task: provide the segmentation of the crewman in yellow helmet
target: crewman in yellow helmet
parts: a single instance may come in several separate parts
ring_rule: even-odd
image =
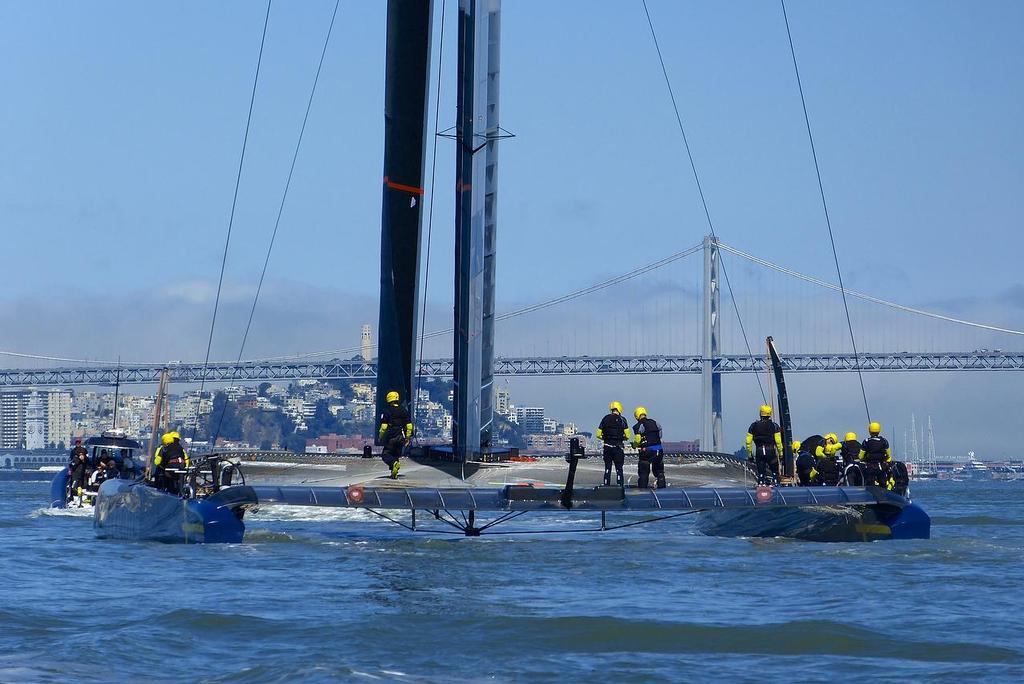
[[[623,446],[625,441],[629,440],[632,436],[627,420],[622,416],[623,406],[619,401],[612,401],[609,405],[609,413],[602,419],[596,432],[597,438],[603,441],[604,475],[604,485],[611,485],[611,471],[613,464],[616,471],[617,485],[621,487],[624,481],[623,474],[624,455]]]
[[[175,439],[176,432],[168,432],[161,436],[161,445],[154,454],[152,477],[155,487],[165,490],[169,493],[180,494],[180,483],[177,473],[170,472],[184,469],[186,465],[186,457],[185,452],[180,442],[180,435]]]
[[[889,470],[892,460],[891,449],[888,440],[880,435],[881,429],[880,423],[872,421],[869,425],[869,438],[863,442],[858,456],[864,467],[865,484],[889,487]]]
[[[391,479],[397,479],[400,468],[400,459],[406,445],[413,434],[413,426],[408,412],[400,403],[400,394],[393,390],[387,393],[385,397],[387,405],[381,415],[378,437],[383,444],[382,459],[389,469]]]
[[[664,458],[662,442],[662,430],[658,423],[647,416],[647,411],[645,407],[639,406],[634,411],[634,418],[638,421],[633,427],[633,442],[638,450],[638,487],[647,488],[649,484],[649,475],[653,472],[656,479],[656,485],[658,489],[667,487],[664,471]]]
[[[778,484],[781,478],[779,456],[783,451],[782,435],[780,426],[772,421],[772,407],[768,405],[761,405],[759,411],[759,419],[750,425],[745,442],[748,455],[754,459],[759,484]]]
[[[831,433],[825,437],[826,445],[817,448],[819,453],[809,474],[810,484],[821,486],[837,486],[842,476],[842,470],[838,458],[839,448],[833,449],[831,439],[835,439],[838,445],[836,434]]]
[[[846,433],[844,440],[840,445],[840,454],[841,466],[844,470],[858,460],[861,447],[861,443],[858,439],[856,433],[852,432]]]

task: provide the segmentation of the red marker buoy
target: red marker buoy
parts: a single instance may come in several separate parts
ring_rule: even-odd
[[[765,504],[771,502],[774,496],[774,492],[772,487],[767,485],[761,485],[756,488],[756,502],[759,504]]]
[[[364,488],[360,485],[347,487],[346,493],[346,497],[349,502],[353,504],[361,504],[364,499]]]

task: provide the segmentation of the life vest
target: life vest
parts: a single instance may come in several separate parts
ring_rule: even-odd
[[[604,444],[612,446],[622,446],[625,440],[625,433],[628,428],[628,424],[625,418],[620,415],[613,413],[608,413],[602,420],[599,426]]]
[[[889,443],[884,437],[878,436],[873,436],[863,442],[862,448],[865,453],[863,460],[866,464],[879,465],[887,461],[889,457],[887,453],[889,449]]]
[[[662,430],[655,420],[645,417],[638,422],[634,427],[634,432],[640,439],[640,447],[646,449],[653,451],[658,451],[662,450],[661,435],[662,437]]]

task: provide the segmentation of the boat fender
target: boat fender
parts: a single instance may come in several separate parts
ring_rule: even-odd
[[[363,487],[359,485],[347,487],[346,493],[346,497],[350,504],[361,504],[364,499],[364,491]]]
[[[766,504],[771,502],[774,496],[774,492],[772,487],[767,485],[761,485],[756,488],[755,496],[757,504]]]

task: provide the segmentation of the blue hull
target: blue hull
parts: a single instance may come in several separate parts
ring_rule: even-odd
[[[860,542],[893,539],[930,539],[930,516],[919,506],[909,502],[903,507],[888,505],[849,506],[813,506],[793,508],[770,507],[749,509],[722,509],[703,512],[698,516],[696,523],[698,530],[707,535],[734,537],[782,537],[821,542]]]
[[[101,484],[95,505],[94,526],[98,538],[175,543],[240,543],[243,539],[245,528],[240,516],[232,509],[206,500],[184,499],[138,482],[123,480],[111,480]]]
[[[66,492],[69,474],[67,467],[64,467],[54,476],[51,482],[50,495],[50,508],[66,508]]]

